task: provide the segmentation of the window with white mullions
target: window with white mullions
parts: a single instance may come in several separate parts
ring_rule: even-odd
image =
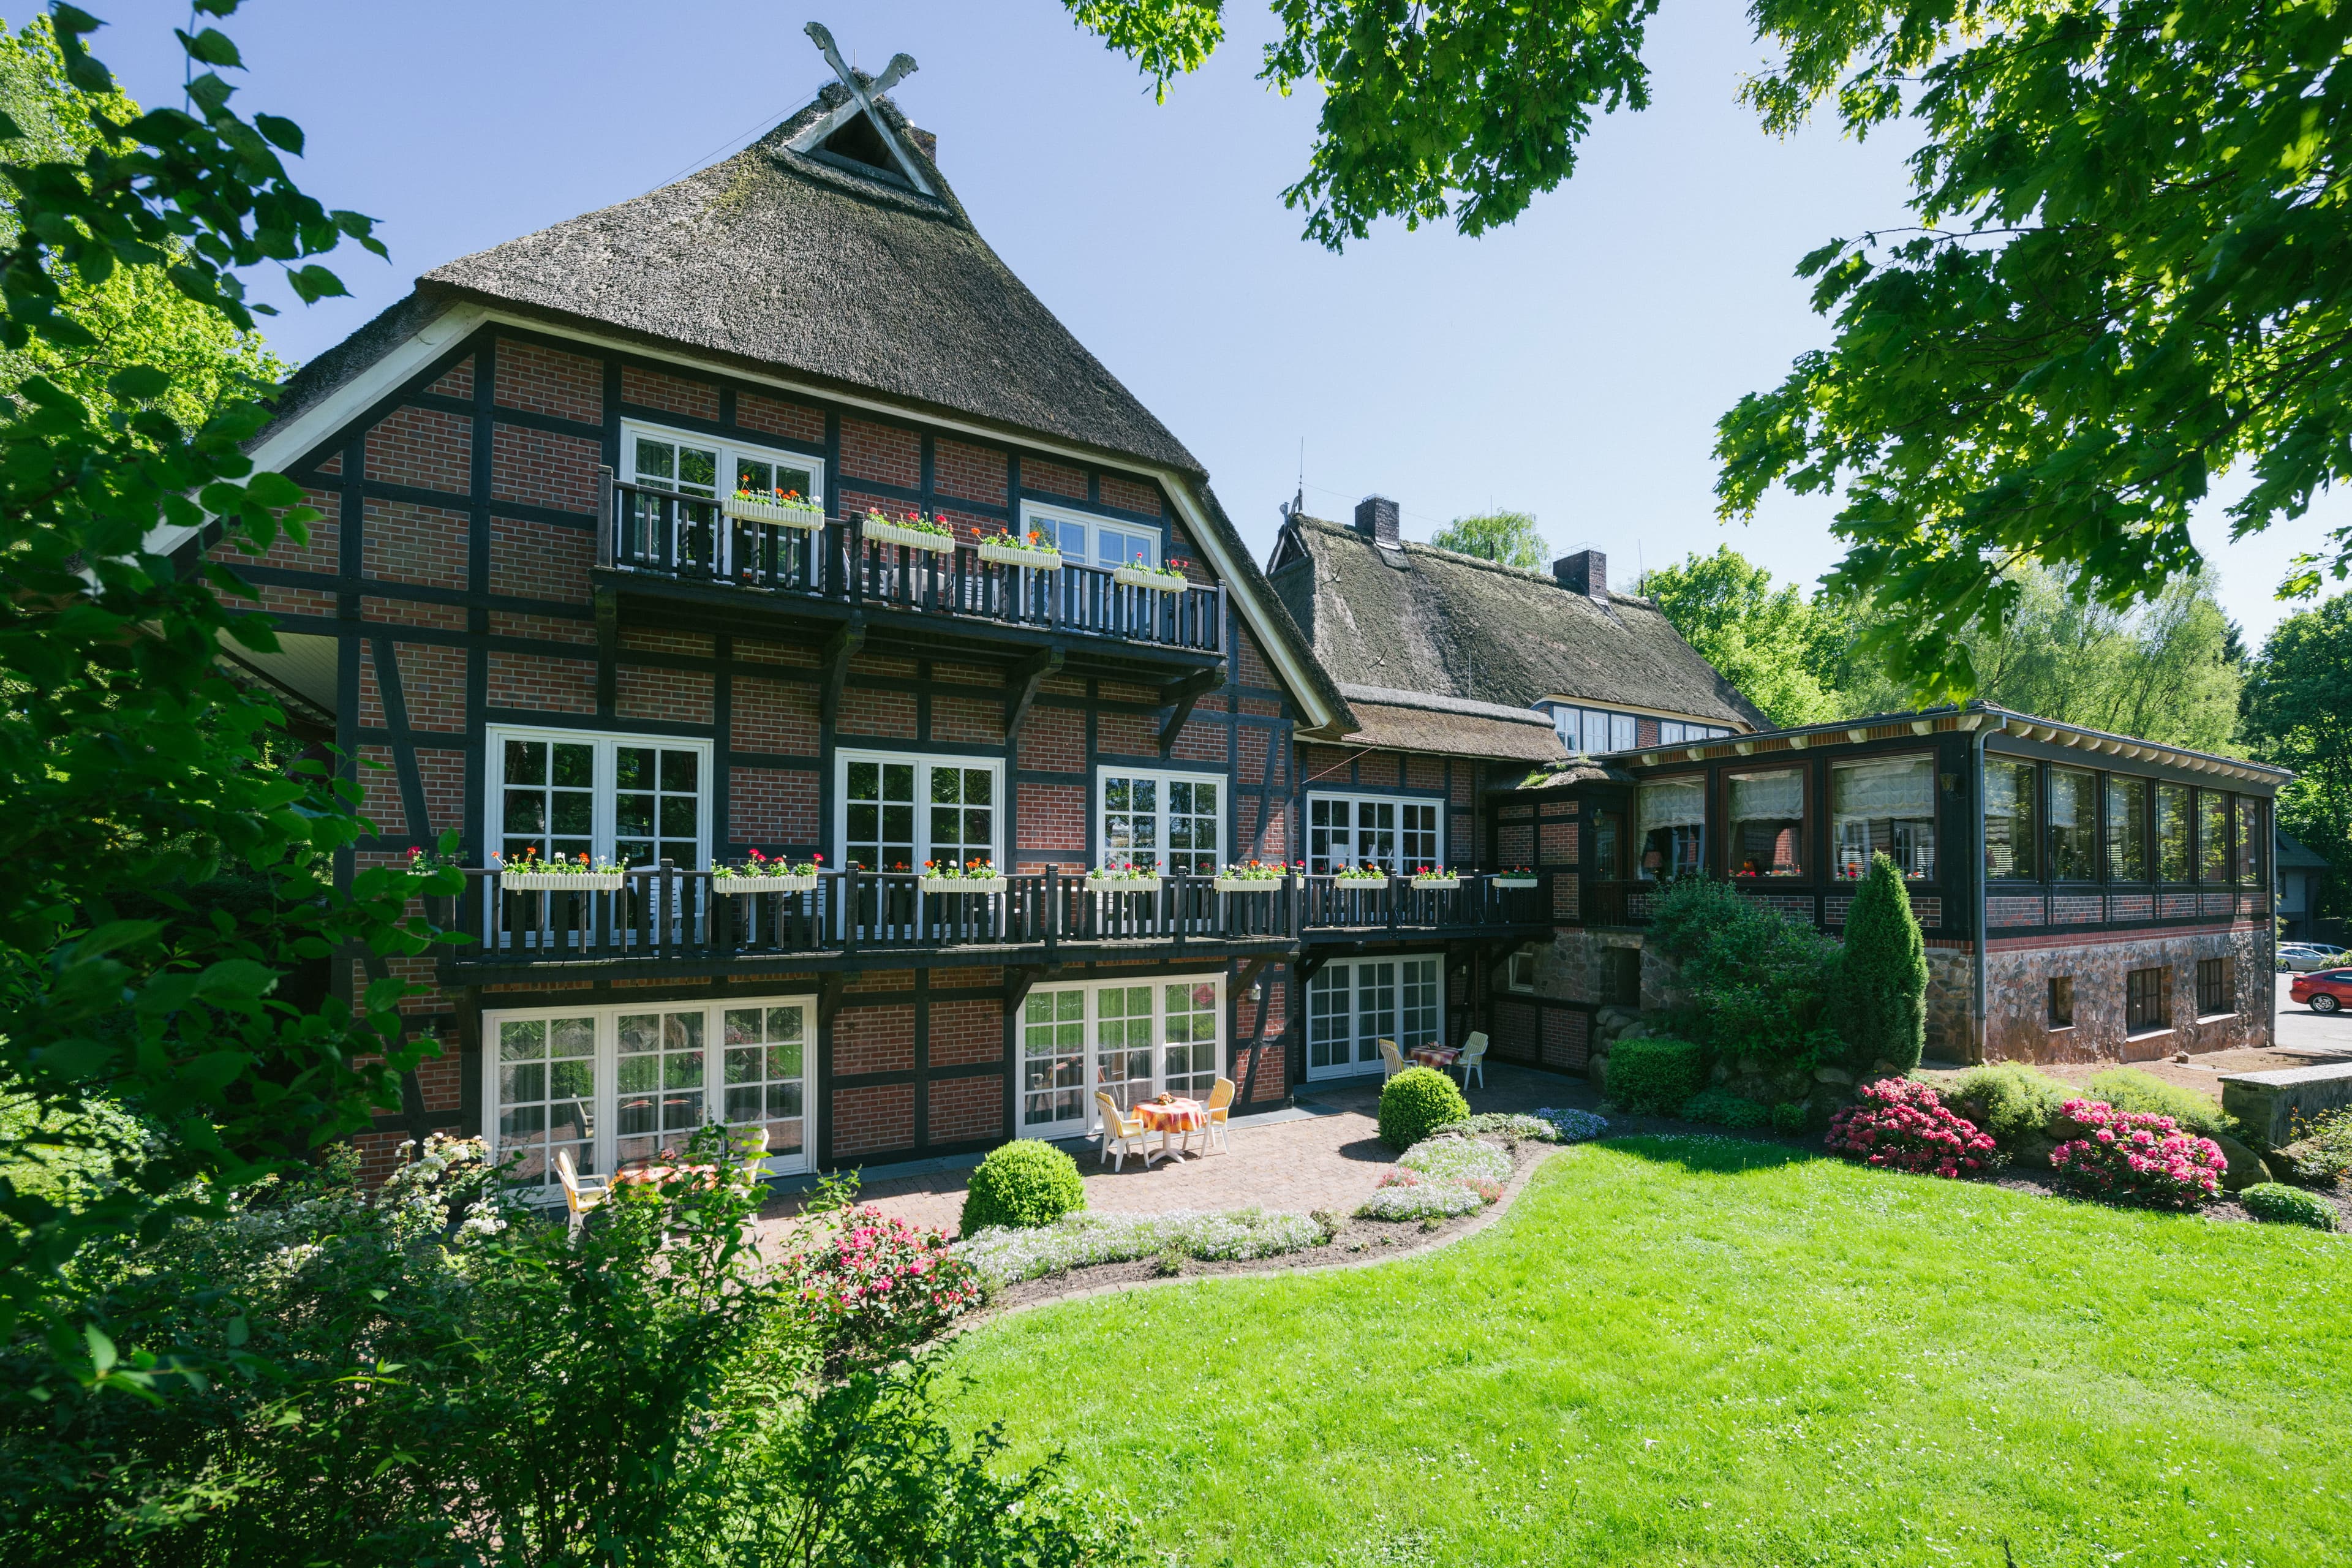
[[[708,743],[620,736],[598,736],[498,728],[488,732],[487,795],[493,816],[486,837],[510,866],[534,849],[540,858],[611,858],[631,866],[652,866],[666,858],[689,870],[705,865],[709,771]]]
[[[595,852],[596,800],[595,748],[593,743],[517,738],[506,740],[502,748],[503,788],[499,795],[499,851],[509,862],[518,862],[533,850],[541,859],[573,860]]]
[[[1211,777],[1105,770],[1099,776],[1099,839],[1104,864],[1150,865],[1172,875],[1214,875],[1222,847],[1223,781]]]
[[[1161,1087],[1167,1091],[1189,1098],[1205,1098],[1213,1086],[1219,1071],[1219,988],[1213,981],[1176,981],[1163,984]]]
[[[1104,987],[1096,995],[1098,1086],[1125,1111],[1158,1091],[1153,1088],[1153,986],[1143,984]]]
[[[1221,1072],[1224,995],[1222,977],[1205,976],[1142,984],[1104,983],[1033,988],[1024,1000],[1019,1024],[1021,1058],[1019,1131],[1023,1136],[1054,1138],[1076,1135],[1093,1128],[1098,1117],[1095,1094],[1106,1093],[1123,1111],[1161,1091],[1197,1100],[1209,1094]]]
[[[520,1182],[547,1184],[555,1181],[556,1154],[568,1152],[580,1173],[601,1172],[596,1145],[597,1112],[602,1097],[598,1073],[597,1023],[593,1015],[512,1019],[498,1024],[495,1095],[497,1152],[519,1157],[512,1177]]]
[[[1091,1108],[1087,1102],[1087,992],[1079,988],[1051,990],[1033,989],[1024,999],[1022,1024],[1022,1086],[1021,1132],[1028,1136],[1084,1127]]]
[[[725,1124],[733,1129],[765,1127],[769,1158],[788,1160],[803,1154],[806,1147],[805,1100],[810,1019],[805,1003],[723,1009],[721,1113]]]
[[[870,871],[898,872],[919,871],[925,861],[960,865],[977,859],[1001,862],[997,839],[1002,763],[843,752],[838,763],[841,806],[839,839],[843,865]]]
[[[869,871],[903,871],[914,869],[919,862],[916,852],[915,763],[854,759],[845,767],[845,827],[842,856],[845,865]]]
[[[1399,875],[1444,864],[1439,802],[1391,797],[1343,795],[1317,792],[1307,797],[1308,868],[1311,874],[1328,875],[1349,866],[1378,867]]]
[[[1317,972],[1308,984],[1308,1078],[1318,1079],[1376,1071],[1381,1068],[1380,1039],[1394,1039],[1402,1051],[1444,1041],[1443,966],[1437,956],[1332,962]]]
[[[1038,532],[1059,551],[1065,563],[1093,565],[1106,569],[1128,565],[1156,566],[1160,562],[1160,531],[1150,526],[1134,524],[1071,509],[1024,502],[1021,511],[1021,533]]]
[[[665,858],[689,868],[697,867],[701,822],[700,757],[697,751],[648,745],[623,745],[614,747],[614,857],[628,865],[656,865]]]
[[[824,465],[818,458],[747,444],[627,422],[624,425],[625,472],[639,489],[672,492],[690,502],[714,503],[742,489],[761,497],[792,499],[821,509],[824,506]],[[675,510],[673,550],[677,561],[727,571],[731,563],[712,559],[713,540],[729,540],[719,548],[731,551],[734,530],[719,530],[717,505],[688,505]],[[640,531],[656,525],[659,513],[640,499],[633,502],[632,522]]]
[[[995,793],[993,769],[934,764],[929,768],[930,833],[927,858],[943,864],[994,859]]]
[[[679,1150],[706,1122],[706,1075],[705,1008],[698,1007],[683,1011],[622,1014],[616,1022],[617,1159],[622,1163],[653,1160],[664,1149]]]

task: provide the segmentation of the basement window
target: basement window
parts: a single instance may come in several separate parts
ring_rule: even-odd
[[[2052,1030],[2071,1028],[2074,1023],[2074,977],[2069,974],[2050,976],[2048,1002],[2048,1026]]]
[[[2130,971],[2126,977],[2126,1024],[2127,1036],[2163,1030],[2170,1027],[2168,969],[2161,967]]]

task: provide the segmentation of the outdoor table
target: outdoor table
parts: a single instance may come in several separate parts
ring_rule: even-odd
[[[1433,1045],[1424,1045],[1412,1049],[1409,1055],[1415,1062],[1443,1070],[1450,1070],[1462,1054],[1460,1048],[1445,1047]]]
[[[1207,1129],[1209,1122],[1207,1108],[1202,1102],[1187,1099],[1179,1099],[1164,1104],[1152,1101],[1139,1102],[1133,1109],[1148,1131],[1157,1131],[1161,1137],[1158,1152],[1147,1152],[1145,1162],[1148,1170],[1153,1159],[1160,1157],[1178,1158],[1181,1154],[1173,1141],[1179,1132],[1185,1134],[1188,1142],[1190,1134]]]
[[[645,1166],[627,1167],[616,1172],[611,1179],[612,1185],[633,1183],[658,1185],[682,1180],[692,1181],[707,1184],[716,1181],[718,1166],[707,1164],[669,1165],[666,1164],[649,1164]]]

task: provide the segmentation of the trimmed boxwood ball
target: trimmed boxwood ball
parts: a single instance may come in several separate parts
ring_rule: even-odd
[[[1605,1089],[1609,1100],[1631,1113],[1674,1117],[1706,1086],[1707,1066],[1704,1048],[1696,1043],[1662,1037],[1617,1040],[1610,1056]]]
[[[2336,1215],[2334,1207],[2315,1194],[2281,1184],[2268,1183],[2248,1186],[2238,1194],[2239,1202],[2259,1220],[2273,1223],[2294,1224],[2333,1232],[2336,1227]]]
[[[1049,1226],[1065,1215],[1087,1206],[1083,1180],[1076,1161],[1066,1152],[1035,1139],[1019,1139],[997,1148],[986,1156],[971,1174],[959,1228],[967,1238],[988,1227],[1035,1228]]]
[[[1383,1088],[1379,1107],[1378,1130],[1381,1142],[1401,1152],[1423,1141],[1438,1128],[1465,1119],[1471,1113],[1467,1102],[1452,1079],[1433,1068],[1414,1066],[1389,1079]]]

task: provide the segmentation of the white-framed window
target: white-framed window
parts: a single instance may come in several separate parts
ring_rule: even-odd
[[[484,841],[510,862],[534,848],[541,858],[610,858],[633,866],[655,865],[666,858],[684,868],[701,868],[707,862],[711,745],[708,741],[589,733],[496,725],[487,731],[488,821]]]
[[[1024,501],[1021,508],[1021,533],[1038,532],[1058,548],[1066,561],[1109,569],[1139,563],[1157,566],[1160,561],[1160,530],[1156,526],[1130,522],[1064,507]]]
[[[1348,866],[1378,866],[1396,874],[1444,864],[1442,801],[1397,796],[1342,795],[1314,792],[1307,798],[1309,874],[1328,875]]]
[[[959,864],[981,858],[1002,865],[1003,762],[999,759],[936,757],[846,750],[837,752],[836,795],[839,813],[836,836],[840,866],[883,871],[918,871],[926,861]]]
[[[1931,756],[1910,756],[1832,763],[1830,776],[1833,873],[1840,879],[1857,879],[1867,874],[1874,853],[1890,854],[1906,879],[1927,879],[1936,874],[1936,776]],[[2095,837],[2085,828],[2083,837],[2087,858],[2095,847]],[[1999,857],[1989,845],[1988,866],[1991,869]]]
[[[1098,1119],[1095,1092],[1108,1093],[1123,1110],[1161,1091],[1198,1099],[1207,1097],[1223,1068],[1223,976],[1140,977],[1076,984],[1034,986],[1024,998],[1018,1025],[1021,1067],[1017,1132],[1029,1137],[1070,1137],[1091,1130]]]
[[[1727,728],[1693,722],[1660,721],[1660,743],[1667,745],[1701,742],[1727,736],[1730,732]]]
[[[1513,951],[1509,955],[1507,975],[1507,988],[1515,992],[1530,993],[1536,989],[1536,971],[1537,954],[1531,947]]]
[[[1572,753],[1595,755],[1630,751],[1637,744],[1638,719],[1632,714],[1555,703],[1551,710],[1555,727],[1566,749]]]
[[[1444,963],[1438,956],[1411,956],[1329,962],[1312,975],[1307,987],[1308,1040],[1307,1076],[1312,1079],[1380,1071],[1382,1060],[1378,1041],[1391,1038],[1403,1051],[1444,1041]]]
[[[1223,778],[1105,766],[1097,770],[1098,841],[1102,863],[1153,864],[1169,874],[1214,875],[1223,846],[1223,816],[1227,786]]]
[[[719,499],[744,487],[763,494],[775,490],[793,491],[820,508],[824,504],[824,466],[822,458],[632,421],[623,422],[622,473],[625,482],[705,499]]]
[[[711,1123],[767,1132],[766,1170],[774,1174],[806,1170],[814,1141],[809,1108],[816,1036],[814,998],[779,997],[490,1011],[484,1015],[487,1133],[494,1157],[520,1156],[515,1177],[525,1184],[554,1186],[556,1154],[568,1152],[582,1173],[605,1173],[680,1150],[697,1131]]]

